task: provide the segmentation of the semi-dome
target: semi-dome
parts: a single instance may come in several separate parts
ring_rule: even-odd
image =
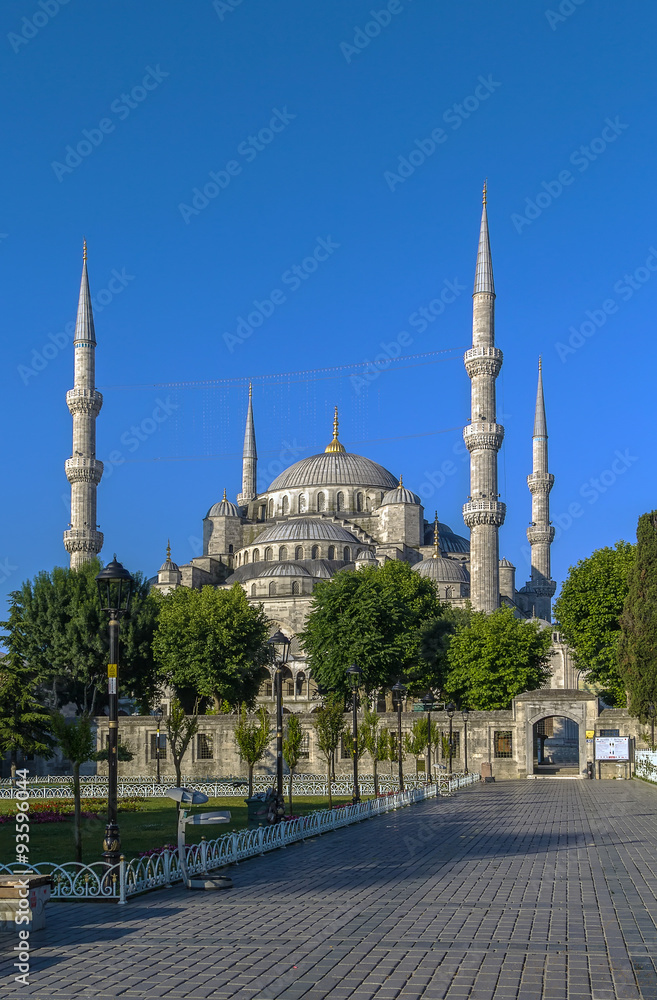
[[[453,531],[449,526],[440,522],[439,525],[440,547],[443,552],[461,554],[468,554],[470,550],[470,544],[467,538],[456,534]],[[434,525],[425,523],[424,545],[432,545],[434,541]]]
[[[321,453],[304,459],[296,463],[279,475],[270,485],[268,492],[294,488],[329,486],[347,486],[390,490],[397,487],[397,478],[379,464],[364,457],[350,453],[333,451]]]
[[[447,559],[440,557],[432,557],[415,564],[412,568],[414,572],[437,583],[456,584],[470,584],[470,574],[461,561]]]
[[[306,518],[293,518],[283,522],[278,522],[270,525],[250,544],[259,545],[265,542],[272,542],[302,540],[327,540],[354,543],[358,543],[356,536],[338,524],[323,518],[310,519]]]
[[[221,516],[236,517],[240,517],[240,512],[236,505],[231,502],[227,501],[226,494],[226,490],[224,489],[223,497],[221,501],[214,504],[207,513],[206,517],[217,517]]]
[[[292,562],[280,562],[269,566],[268,568],[259,574],[262,577],[285,577],[300,576],[309,577],[312,575],[304,567]]]

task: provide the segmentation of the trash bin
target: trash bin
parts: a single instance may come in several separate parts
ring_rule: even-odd
[[[587,779],[594,779],[594,761],[587,761]]]
[[[248,824],[257,826],[261,824],[267,824],[267,819],[268,805],[266,801],[265,793],[255,793],[252,797],[245,799],[247,806],[247,818]]]

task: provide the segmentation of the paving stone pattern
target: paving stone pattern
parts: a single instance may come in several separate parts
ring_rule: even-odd
[[[216,894],[163,889],[121,907],[107,904],[49,904],[47,928],[31,937],[35,946],[29,987],[14,984],[7,935],[3,935],[0,970],[0,996],[59,1000],[67,998],[238,998],[242,1000],[357,1000],[407,998],[462,1000],[657,1000],[657,789],[642,782],[543,780],[480,785],[449,798],[420,804],[246,862],[232,869],[234,889]]]

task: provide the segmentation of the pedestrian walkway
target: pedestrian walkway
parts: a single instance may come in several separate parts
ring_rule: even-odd
[[[68,998],[238,998],[242,1000],[357,1000],[407,998],[462,1000],[657,1000],[657,788],[638,781],[544,781],[485,784],[444,799],[422,803],[233,867],[234,889],[214,894],[172,889],[137,898],[127,905],[50,903],[46,930],[35,935],[29,988],[13,982],[8,938],[3,939],[0,996],[61,1000]]]

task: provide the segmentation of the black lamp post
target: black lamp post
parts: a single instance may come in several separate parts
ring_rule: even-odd
[[[453,718],[457,708],[453,702],[449,702],[446,707],[446,712],[449,719],[449,762],[448,771],[451,776],[452,773],[453,747]]]
[[[115,865],[119,863],[121,850],[117,814],[118,748],[118,678],[120,617],[128,614],[132,593],[133,579],[130,574],[116,559],[114,554],[114,559],[96,576],[101,610],[110,615],[108,627],[109,638],[108,689],[109,714],[108,759],[108,818],[103,845],[103,858],[108,865]]]
[[[361,668],[354,664],[347,670],[352,692],[352,742],[353,764],[353,804],[358,804],[360,800],[358,770],[358,722],[357,718],[358,700],[358,692],[359,684],[362,672]]]
[[[464,770],[467,775],[468,772],[467,740],[467,725],[469,717],[469,710],[466,708],[464,708],[461,713],[464,725]]]
[[[431,710],[434,704],[434,696],[430,690],[429,690],[421,700],[427,713],[428,730],[427,747],[427,776],[428,782],[430,785],[432,779],[431,766]]]
[[[267,642],[273,647],[275,660],[276,724],[276,751],[277,755],[276,764],[277,769],[276,773],[277,793],[282,802],[283,790],[283,728],[282,705],[282,694],[283,672],[288,659],[291,642],[279,629]]]
[[[399,767],[399,790],[403,792],[404,788],[402,750],[402,710],[403,700],[407,689],[399,680],[392,688],[393,704],[397,710],[398,720],[398,747],[397,747]]]
[[[651,723],[651,748],[655,750],[655,718],[657,714],[657,709],[655,703],[652,701],[646,705],[646,711]]]
[[[160,768],[160,725],[163,714],[162,708],[160,705],[154,712],[157,724],[156,743],[156,756],[157,778],[157,784],[161,783]]]

